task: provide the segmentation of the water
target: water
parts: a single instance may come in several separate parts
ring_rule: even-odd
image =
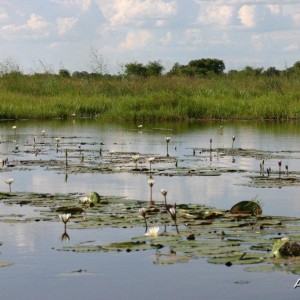
[[[122,152],[135,152],[152,156],[164,155],[166,151],[165,137],[170,136],[169,152],[171,157],[177,157],[179,165],[233,168],[244,172],[225,173],[220,176],[155,176],[153,198],[158,201],[163,200],[159,189],[168,188],[168,201],[179,203],[200,203],[224,209],[228,209],[237,202],[257,197],[263,204],[263,212],[267,215],[300,216],[299,187],[263,188],[246,187],[240,184],[250,182],[246,176],[259,169],[259,159],[238,157],[233,165],[231,157],[218,157],[214,155],[210,160],[207,152],[197,153],[202,149],[208,149],[210,137],[214,148],[231,148],[232,136],[236,137],[234,147],[238,148],[270,151],[282,158],[282,166],[288,165],[291,172],[300,170],[299,123],[212,122],[143,124],[142,131],[137,129],[137,124],[109,124],[93,120],[74,120],[62,121],[58,120],[45,122],[32,121],[4,122],[0,123],[0,157],[8,157],[9,161],[30,160],[48,160],[63,156],[63,149],[67,145],[77,149],[80,144],[83,150],[98,150],[102,148],[104,157],[109,156],[109,151]],[[153,264],[156,258],[154,250],[140,253],[90,253],[84,254],[55,251],[63,245],[60,239],[62,227],[60,223],[38,222],[26,224],[9,224],[1,222],[1,261],[13,261],[14,265],[0,269],[0,286],[3,299],[80,299],[84,297],[88,299],[140,299],[191,299],[197,297],[213,299],[252,299],[256,297],[263,299],[271,295],[275,300],[286,296],[290,299],[299,299],[300,289],[292,288],[299,276],[278,272],[265,274],[244,272],[243,267],[235,266],[230,268],[208,264],[203,258],[184,264],[164,266]],[[8,192],[8,186],[3,181],[8,178],[14,178],[13,191],[27,191],[57,193],[87,193],[95,191],[102,195],[121,196],[134,199],[149,200],[149,189],[146,174],[134,174],[126,172],[110,174],[69,174],[66,181],[66,173],[47,170],[42,167],[32,167],[30,171],[17,168],[2,168],[0,174],[0,189]],[[113,229],[89,230],[70,230],[71,243],[75,244],[90,240],[103,243],[119,240],[127,240],[131,237],[140,234],[139,229]],[[30,215],[38,214],[27,207],[8,207],[1,203],[2,214],[16,213]],[[46,147],[42,141],[51,147],[37,156],[32,152],[34,136],[38,147]],[[265,159],[266,165],[271,166],[274,171],[277,167],[277,158],[271,160]],[[64,137],[60,143],[60,152],[56,153],[55,137]],[[19,151],[15,152],[15,144],[19,144]],[[45,130],[46,136],[42,137],[41,130]],[[155,164],[153,168],[159,168],[160,164]],[[220,125],[224,127],[220,135]],[[198,149],[194,157],[193,149]],[[12,129],[13,124],[17,126],[16,130]],[[149,166],[144,161],[142,166]]]

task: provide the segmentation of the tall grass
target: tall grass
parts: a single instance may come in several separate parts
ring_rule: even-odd
[[[0,119],[8,119],[27,118],[32,119],[67,118],[74,114],[78,117],[88,117],[119,120],[172,120],[195,119],[300,119],[300,86],[298,78],[270,77],[221,76],[209,78],[170,77],[136,78],[109,77],[105,78],[66,78],[55,75],[42,74],[36,75],[8,74],[0,78]]]

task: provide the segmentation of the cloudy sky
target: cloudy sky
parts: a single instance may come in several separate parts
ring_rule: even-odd
[[[63,67],[71,71],[91,71],[91,53],[95,52],[103,58],[111,73],[121,72],[126,63],[137,61],[145,64],[150,61],[160,61],[168,71],[174,63],[187,64],[190,60],[204,58],[217,58],[223,60],[227,69],[241,69],[248,65],[255,67],[265,67],[274,66],[280,69],[291,66],[300,59],[300,2],[295,0],[99,0],[0,0],[0,63],[11,58],[20,65],[23,72],[41,71],[41,68],[51,68],[56,72]]]

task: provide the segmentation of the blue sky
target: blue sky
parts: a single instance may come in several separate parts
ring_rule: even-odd
[[[123,0],[0,0],[0,63],[10,58],[20,65],[22,71],[27,73],[41,71],[45,68],[58,72],[62,67],[72,71],[91,71],[91,53],[96,50],[97,54],[102,57],[111,73],[123,72],[125,63],[137,61],[145,64],[151,61],[160,61],[167,71],[174,63],[187,64],[190,60],[204,58],[217,58],[223,60],[227,69],[241,69],[247,66],[268,68],[274,66],[280,69],[291,66],[300,59],[300,1],[292,0]]]

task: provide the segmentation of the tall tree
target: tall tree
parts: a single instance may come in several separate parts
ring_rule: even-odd
[[[146,77],[147,75],[147,68],[140,63],[136,62],[132,62],[125,65],[125,74],[128,76],[141,76]]]
[[[225,69],[225,65],[223,61],[218,59],[204,58],[203,59],[193,60],[188,63],[188,66],[192,67],[196,69],[198,74],[201,75],[205,75],[209,73],[221,74],[223,73]]]

